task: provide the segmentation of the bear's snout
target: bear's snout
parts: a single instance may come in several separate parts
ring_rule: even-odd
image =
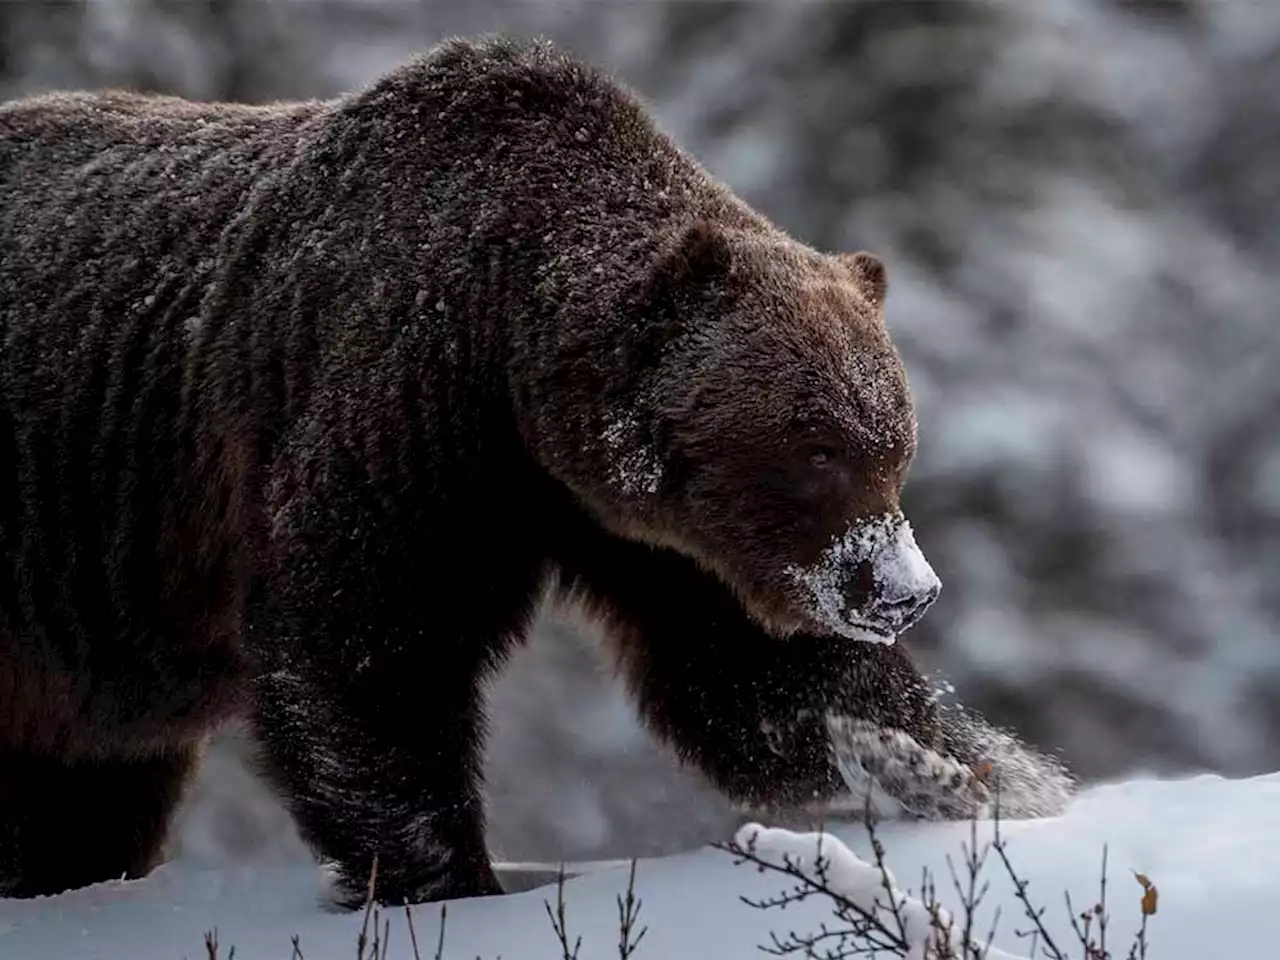
[[[893,539],[873,555],[871,562],[872,588],[860,612],[870,624],[881,627],[894,636],[902,633],[918,622],[939,595],[941,588],[940,580],[915,542],[909,526],[904,522]],[[851,605],[856,609],[858,598]]]
[[[793,579],[801,589],[809,618],[818,626],[841,636],[872,642],[889,643],[920,620],[941,592],[941,582],[918,546],[907,520],[898,512],[857,521],[822,552],[815,563],[803,568],[789,568]]]

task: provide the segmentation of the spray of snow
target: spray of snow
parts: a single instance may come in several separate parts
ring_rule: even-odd
[[[995,727],[980,716],[952,705],[944,708],[952,737],[964,742],[964,751],[980,757],[982,762],[989,765],[993,774],[984,781],[998,795],[998,816],[1003,820],[1029,819],[1062,815],[1077,794],[1079,784],[1070,771],[1057,758],[1030,747],[1009,731]],[[997,801],[993,799],[987,810],[991,809]]]
[[[942,585],[916,543],[910,525],[901,513],[893,512],[858,521],[828,546],[814,563],[806,567],[791,566],[787,571],[808,593],[810,604],[809,614],[821,624],[841,636],[869,642],[892,643],[906,626],[909,611],[894,603],[911,597],[935,595]],[[870,563],[873,587],[860,607],[851,610],[847,593],[849,585],[854,582],[860,566]]]
[[[965,947],[959,932],[964,928],[963,922],[953,922],[951,914],[941,905],[933,907],[902,892],[890,870],[863,861],[838,838],[825,832],[802,833],[750,823],[739,829],[735,837],[736,845],[768,863],[793,870],[851,904],[862,914],[879,919],[885,929],[897,930],[900,918],[902,938],[909,948],[902,956],[908,960],[934,955],[936,946],[946,943],[948,932],[958,953]],[[1017,960],[1014,956],[983,943],[971,941],[967,949],[976,949],[975,954],[995,960]]]

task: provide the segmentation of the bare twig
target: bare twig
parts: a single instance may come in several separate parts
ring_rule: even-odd
[[[204,941],[207,960],[220,960],[220,948],[217,931],[216,927],[211,930],[206,932],[204,936]],[[232,946],[229,951],[227,956],[227,960],[234,960],[236,947]]]
[[[552,911],[549,901],[544,900],[544,905],[561,946],[562,954],[562,960],[576,960],[581,944],[581,935],[570,948],[566,922],[565,887],[565,868],[563,862],[559,869],[557,885],[557,902],[556,911]]]
[[[876,832],[871,801],[872,791],[867,789],[865,801],[863,822],[867,831],[876,866],[880,874],[881,887],[885,892],[889,902],[890,913],[895,923],[899,939],[903,944],[907,943],[906,924],[902,915],[898,899],[895,895],[891,876],[887,868],[883,846]]]
[[[417,938],[410,905],[406,901],[404,908],[414,960],[421,960]],[[441,909],[440,926],[435,960],[441,960],[443,953],[443,948],[447,907],[447,902],[441,901]]]
[[[377,855],[375,853],[372,863],[368,882],[364,917],[361,930],[357,939],[357,960],[364,960],[366,948],[369,944],[368,939],[368,927],[374,907],[374,898],[378,861]],[[375,939],[377,934],[375,921]]]
[[[374,935],[372,947],[372,960],[386,960],[389,947],[389,919],[382,919],[381,936],[379,934],[379,908],[375,905],[373,913],[373,923]]]
[[[1019,876],[1008,857],[1005,840],[1001,833],[999,777],[995,779],[993,828],[994,836],[991,846],[995,851],[1014,886],[1015,896],[1023,907],[1025,916],[1032,921],[1033,927],[1028,931],[1015,931],[1019,937],[1030,937],[1032,941],[1032,956],[1036,956],[1036,947],[1042,944],[1046,956],[1053,960],[1067,960],[1066,955],[1060,950],[1044,925],[1043,920],[1044,908],[1036,909],[1027,892],[1030,881]]]
[[[988,936],[981,946],[976,943],[974,937],[978,911],[990,888],[989,880],[979,884],[979,878],[984,870],[991,847],[990,843],[985,844],[979,849],[977,833],[977,819],[970,820],[970,837],[968,843],[961,843],[964,873],[963,883],[950,854],[946,858],[952,884],[964,912],[964,925],[961,935],[960,948],[962,955],[982,960],[988,953],[998,925],[1000,912],[997,908]],[[931,896],[929,903],[932,914],[936,916],[936,898]],[[952,933],[948,928],[948,943]]]
[[[636,861],[633,857],[630,865],[629,880],[625,896],[619,895],[617,899],[620,931],[619,948],[619,960],[629,960],[648,930],[647,926],[640,929],[638,933],[633,935],[641,904],[634,892],[635,884]]]
[[[994,912],[991,926],[989,929],[979,960],[986,960],[991,950],[991,945],[994,941],[996,932],[1002,913],[1001,909],[998,905]]]
[[[1099,953],[1104,960],[1110,956],[1107,947],[1107,928],[1109,920],[1107,909],[1107,880],[1109,847],[1104,843],[1102,854],[1099,900],[1096,909],[1099,928]]]
[[[1069,892],[1064,895],[1068,914],[1072,928],[1084,952],[1085,960],[1112,960],[1106,946],[1106,932],[1108,917],[1106,909],[1107,871],[1108,850],[1104,844],[1102,859],[1099,899],[1093,906],[1077,912]],[[1095,942],[1093,932],[1095,921],[1097,925],[1098,938]]]

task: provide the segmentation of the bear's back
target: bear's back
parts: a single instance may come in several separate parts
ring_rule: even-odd
[[[89,92],[50,93],[0,104],[0,190],[7,194],[23,186],[27,190],[56,185],[57,176],[72,176],[81,164],[119,167],[159,153],[167,157],[169,175],[180,174],[184,159],[194,163],[242,143],[257,141],[261,146],[324,108],[319,102],[255,105],[198,102],[174,97],[119,91]]]
[[[121,92],[93,93],[48,94],[0,105],[0,331],[9,346],[8,361],[24,355],[27,376],[40,371],[39,358],[70,351],[72,341],[95,331],[107,335],[167,299],[171,307],[176,287],[188,287],[193,295],[212,269],[220,237],[275,159],[291,154],[305,121],[324,109],[316,103],[264,106],[197,103],[174,98]]]

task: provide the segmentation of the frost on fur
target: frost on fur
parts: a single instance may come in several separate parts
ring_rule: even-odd
[[[639,422],[634,412],[614,413],[608,420],[601,437],[609,458],[610,469],[609,480],[627,497],[652,496],[658,492],[663,476],[662,464],[651,447],[642,441]]]

